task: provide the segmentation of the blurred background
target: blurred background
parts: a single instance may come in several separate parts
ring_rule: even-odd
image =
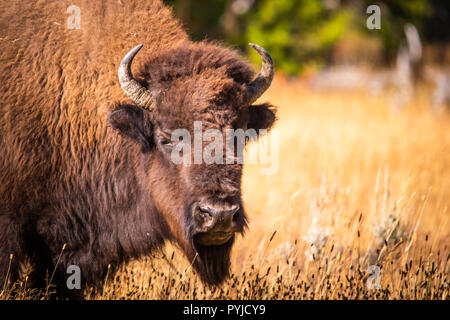
[[[181,19],[194,40],[209,39],[223,40],[252,54],[251,50],[246,46],[248,42],[255,42],[266,48],[274,56],[278,70],[290,75],[297,75],[312,69],[319,69],[330,65],[353,64],[373,66],[390,66],[395,64],[398,52],[405,43],[404,25],[408,23],[414,25],[418,32],[423,45],[423,62],[433,64],[449,64],[450,60],[450,1],[440,0],[376,1],[358,0],[184,0],[164,0],[166,4],[174,7],[176,16]],[[381,29],[369,30],[366,26],[366,21],[370,14],[366,13],[366,8],[375,3],[381,10]],[[254,62],[258,62],[258,57],[251,55]]]
[[[394,91],[388,103],[390,108],[396,110],[402,109],[414,99],[419,83],[427,85],[430,91],[430,110],[437,113],[450,105],[450,1],[438,0],[378,1],[358,0],[190,0],[164,0],[166,4],[173,7],[176,14],[194,40],[216,40],[240,49],[258,66],[260,57],[246,44],[253,42],[262,46],[271,53],[275,61],[278,75],[300,79],[312,90],[363,90],[378,96],[388,90]],[[368,7],[375,4],[379,9],[379,28],[369,30],[367,23],[374,11],[367,12]]]

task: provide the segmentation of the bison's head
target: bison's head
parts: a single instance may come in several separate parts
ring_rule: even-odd
[[[141,146],[141,173],[145,177],[143,185],[171,236],[181,247],[203,280],[211,284],[219,284],[229,274],[229,255],[236,233],[242,233],[246,225],[246,218],[241,198],[242,163],[237,163],[236,154],[243,145],[233,138],[234,153],[230,153],[227,136],[232,130],[269,129],[275,121],[275,108],[268,104],[252,105],[269,86],[273,78],[274,68],[272,58],[264,49],[256,45],[250,45],[262,56],[263,66],[257,77],[248,63],[231,50],[213,44],[199,43],[185,43],[179,46],[151,54],[142,62],[134,77],[131,72],[132,60],[142,46],[137,46],[124,57],[119,68],[119,80],[122,88],[133,103],[122,103],[110,112],[109,123],[125,136]],[[190,146],[185,148],[186,139],[173,141],[174,132],[188,133]],[[211,142],[222,139],[223,153],[216,149],[211,153]],[[208,130],[215,133],[213,137],[199,136],[199,132],[205,134]],[[207,154],[214,156],[214,162],[208,161],[202,155]],[[174,155],[184,157],[182,162],[174,161]]]

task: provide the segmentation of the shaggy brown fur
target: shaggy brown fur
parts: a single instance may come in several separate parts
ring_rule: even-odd
[[[75,4],[81,8],[81,30],[66,28],[67,9],[74,1],[41,1],[0,2],[0,171],[0,285],[4,282],[10,254],[14,254],[10,277],[17,280],[19,264],[27,258],[34,263],[33,286],[43,287],[47,270],[53,270],[63,245],[67,245],[58,265],[55,281],[61,295],[81,295],[65,289],[66,267],[73,264],[80,266],[83,284],[100,284],[109,263],[113,266],[148,253],[168,240],[177,242],[191,261],[198,253],[194,266],[204,281],[213,284],[221,283],[229,271],[229,256],[234,237],[224,245],[209,247],[196,245],[193,233],[192,204],[204,198],[217,202],[241,202],[241,165],[206,165],[176,166],[170,160],[168,151],[160,141],[175,128],[186,128],[192,132],[194,120],[202,120],[204,128],[270,128],[275,120],[274,108],[268,104],[249,107],[243,103],[243,92],[255,75],[251,67],[233,51],[211,43],[192,43],[170,11],[158,1],[100,1],[80,0]],[[133,74],[142,85],[155,92],[157,102],[155,111],[150,112],[139,108],[126,98],[117,80],[118,65],[126,52],[139,43],[145,45],[136,58]],[[235,218],[241,232],[245,226],[245,214],[242,208]]]

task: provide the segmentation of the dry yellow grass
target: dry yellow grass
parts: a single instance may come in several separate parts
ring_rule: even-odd
[[[413,102],[400,112],[391,112],[388,107],[388,94],[376,97],[364,93],[310,92],[300,82],[277,78],[264,98],[278,105],[280,148],[279,171],[276,175],[262,176],[258,165],[248,165],[244,172],[243,195],[250,221],[250,227],[244,238],[238,238],[232,257],[232,278],[220,288],[209,288],[202,285],[179,250],[170,244],[151,258],[135,261],[121,268],[116,275],[112,275],[102,290],[85,292],[88,299],[387,299],[449,299],[450,161],[450,117],[447,112],[435,117],[430,113],[428,89],[421,88]],[[369,289],[368,284],[374,278],[368,267],[377,264],[380,268],[380,289]],[[7,298],[30,298],[30,294],[24,293]]]

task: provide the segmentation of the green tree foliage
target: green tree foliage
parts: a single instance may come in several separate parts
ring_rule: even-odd
[[[277,69],[289,74],[299,74],[306,66],[319,67],[329,62],[339,42],[361,47],[368,42],[361,39],[372,39],[370,43],[376,41],[381,49],[382,61],[386,62],[393,61],[399,47],[404,41],[403,26],[407,23],[412,23],[417,27],[421,35],[431,36],[442,28],[436,25],[434,17],[440,13],[435,8],[444,8],[450,16],[450,5],[444,5],[438,0],[383,0],[379,1],[365,0],[165,0],[165,3],[174,7],[175,13],[183,22],[193,39],[198,40],[205,38],[223,40],[246,51],[251,59],[258,64],[259,58],[256,53],[247,46],[248,42],[254,42],[266,48],[276,60]],[[366,21],[369,15],[366,11],[367,7],[373,4],[379,5],[381,9],[381,30],[367,30]],[[236,10],[236,4],[248,6],[243,10]],[[360,39],[356,42],[351,39]]]
[[[200,40],[205,38],[212,39],[223,39],[227,36],[223,26],[222,20],[226,10],[227,0],[164,0],[165,4],[173,7],[177,18],[181,19],[189,34],[194,40]]]
[[[352,11],[344,9],[335,11],[325,8],[322,0],[264,0],[259,3],[257,8],[250,14],[247,21],[246,40],[260,44],[268,50],[273,55],[279,69],[291,74],[300,72],[305,64],[321,64],[326,56],[328,51],[334,43],[349,27],[354,16]],[[256,59],[255,53],[249,51],[252,58]]]

